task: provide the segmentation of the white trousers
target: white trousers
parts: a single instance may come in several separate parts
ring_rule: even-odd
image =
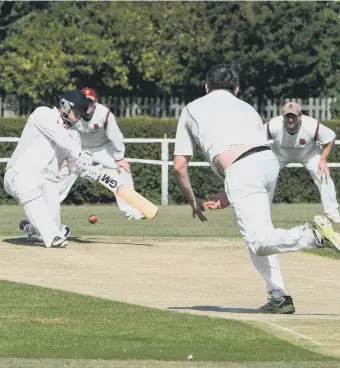
[[[337,211],[338,207],[338,203],[336,197],[336,192],[333,180],[329,176],[327,179],[323,178],[318,173],[318,164],[320,160],[321,156],[321,150],[318,146],[313,149],[313,151],[302,159],[294,161],[294,162],[302,164],[308,171],[312,177],[319,191],[324,211],[325,214],[331,216]],[[278,159],[280,164],[280,169],[286,166],[293,161],[288,161],[279,156],[278,155]]]
[[[279,172],[279,163],[272,151],[263,151],[248,156],[232,164],[225,172],[225,189],[226,193],[235,213],[239,230],[249,250],[251,258],[258,272],[265,279],[269,295],[273,297],[280,297],[286,294],[277,254],[287,252],[297,251],[316,247],[313,234],[308,225],[300,226],[287,230],[274,228],[271,217],[271,204],[274,193]]]
[[[62,237],[60,230],[60,208],[58,188],[57,184],[48,180],[42,174],[36,174],[28,173],[21,171],[20,173],[10,168],[5,174],[4,181],[4,185],[5,191],[13,197],[18,200],[24,211],[26,218],[35,228],[40,234],[44,242],[45,246],[49,247],[56,236]]]

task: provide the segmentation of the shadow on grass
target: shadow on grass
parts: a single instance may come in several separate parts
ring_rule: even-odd
[[[70,241],[77,243],[84,244],[101,244],[120,245],[128,245],[147,246],[154,246],[154,244],[145,243],[125,242],[114,241],[106,240],[101,241],[96,239],[90,240],[92,239],[88,239],[76,237],[70,237],[69,240]]]
[[[211,306],[193,306],[189,307],[169,307],[166,309],[171,310],[191,310],[204,311],[215,312],[234,313],[257,314],[261,313],[257,310],[259,309],[242,308],[238,308]],[[295,313],[294,316],[323,316],[336,317],[340,317],[340,314],[322,313]]]
[[[3,241],[2,242],[7,244],[24,246],[33,247],[44,247],[43,243],[33,242],[28,241],[26,237],[19,237],[17,238],[13,238],[3,239]]]
[[[227,307],[209,306],[194,306],[190,307],[169,307],[166,309],[173,310],[188,310],[209,311],[218,312],[233,313],[250,313],[252,314],[259,313],[257,309],[243,308],[231,308]]]
[[[324,313],[296,313],[293,315],[298,316],[323,316],[336,317],[340,317],[340,314]]]
[[[67,239],[71,242],[79,244],[99,244],[130,245],[144,246],[149,247],[154,246],[154,244],[144,243],[125,242],[105,241],[100,241],[96,239],[91,240],[79,237],[71,237]],[[32,242],[28,241],[26,237],[20,237],[16,238],[8,238],[3,240],[3,243],[14,245],[24,246],[35,247],[43,247],[45,246],[41,243],[37,242]]]

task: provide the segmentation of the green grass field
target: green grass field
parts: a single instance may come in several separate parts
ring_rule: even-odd
[[[236,320],[198,316],[149,308],[23,284],[1,281],[0,316],[1,331],[0,350],[0,366],[45,366],[86,367],[86,362],[77,359],[101,359],[118,361],[116,367],[171,367],[216,367],[225,366],[238,367],[340,367],[340,360],[322,354],[320,350],[310,350],[282,339],[270,331]],[[217,238],[233,239],[239,236],[232,210],[207,212],[209,222],[203,224],[192,218],[189,206],[170,206],[162,208],[154,221],[128,221],[119,212],[116,206],[68,206],[62,207],[63,222],[72,227],[72,237],[91,236],[106,236],[140,238],[194,238],[207,240]],[[273,211],[274,224],[278,227],[288,228],[309,221],[313,215],[322,213],[320,205],[275,205]],[[0,226],[2,238],[22,236],[17,226],[22,216],[19,206],[0,206],[2,222]],[[56,360],[17,361],[6,358],[47,358]],[[89,224],[86,217],[90,214],[96,214],[99,219],[97,224]],[[94,367],[109,366],[98,362],[88,366]],[[186,361],[190,353],[194,356],[194,361]],[[327,256],[338,258],[334,253],[328,251]],[[122,361],[132,361],[127,365],[123,365]],[[75,359],[66,362],[57,359]]]
[[[320,361],[327,365],[332,359],[291,344],[263,331],[238,321],[190,315],[147,308],[85,296],[48,289],[2,281],[0,285],[1,293],[1,311],[0,322],[1,328],[0,357],[96,359],[141,360],[145,359],[158,360],[185,361],[191,353],[196,361],[263,362],[281,362]]]
[[[0,318],[2,338],[0,342],[0,357],[40,357],[102,359],[143,359],[166,360],[185,360],[190,353],[199,361],[272,361],[295,362],[306,360],[327,361],[327,358],[279,339],[269,334],[238,321],[190,315],[142,307],[85,296],[37,287],[17,284],[3,281],[0,285],[1,289],[1,314]]]
[[[208,239],[215,238],[235,239],[240,237],[233,210],[229,208],[221,211],[207,211],[208,222],[202,223],[197,219],[192,218],[189,206],[169,206],[161,207],[158,215],[154,220],[132,221],[126,220],[115,205],[90,205],[85,206],[62,206],[62,221],[71,227],[73,237],[88,236],[147,237],[184,237]],[[323,214],[321,205],[315,204],[293,205],[280,204],[273,206],[273,222],[276,227],[288,228],[311,221],[314,215]],[[3,205],[0,209],[2,221],[0,228],[3,237],[8,236],[21,235],[18,225],[23,216],[19,206],[11,205],[7,206]],[[315,250],[314,253],[333,258],[340,259],[340,255],[330,250]],[[91,224],[86,220],[89,214],[96,214],[99,221],[95,224]],[[335,230],[340,231],[340,225],[334,225]]]
[[[231,208],[218,211],[206,211],[208,222],[204,223],[192,218],[189,206],[169,206],[161,207],[159,213],[154,220],[133,221],[133,227],[131,221],[127,221],[115,205],[88,205],[84,206],[62,206],[62,220],[72,228],[73,235],[77,236],[86,235],[92,235],[150,237],[201,237],[206,238],[213,237],[236,238],[240,237],[237,227],[234,214]],[[294,205],[281,204],[273,206],[273,222],[276,227],[289,228],[312,220],[313,216],[323,213],[321,205],[316,204]],[[15,205],[1,205],[0,210],[2,221],[0,228],[2,234],[7,235],[19,234],[18,227],[19,222],[23,217],[20,207]],[[87,218],[89,214],[96,214],[99,220],[96,225],[88,223]]]

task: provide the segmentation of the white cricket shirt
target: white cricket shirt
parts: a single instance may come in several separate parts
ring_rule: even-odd
[[[106,148],[109,154],[116,160],[120,160],[124,158],[125,148],[123,141],[123,136],[118,126],[114,116],[110,109],[101,104],[97,103],[92,117],[88,122],[84,121],[82,126],[77,128],[81,138],[82,146],[92,151],[96,151],[100,148]]]
[[[64,127],[57,108],[53,109],[43,106],[35,109],[28,119],[22,133],[21,138],[6,167],[6,171],[11,168],[20,171],[26,171],[34,175],[34,173],[43,173],[46,168],[55,172],[59,172],[57,155],[61,155],[61,150],[64,150],[64,156],[70,156],[74,158],[78,158],[82,147],[74,141]]]
[[[293,135],[289,133],[285,127],[283,116],[278,116],[271,119],[266,125],[266,127],[268,138],[273,140],[272,147],[273,152],[280,158],[287,161],[294,162],[302,160],[307,155],[319,144],[327,144],[334,140],[336,136],[333,130],[330,129],[313,118],[302,114],[302,122],[299,131]]]
[[[231,93],[225,90],[215,90],[200,98],[195,100],[187,105],[182,112],[178,123],[174,155],[193,156],[194,146],[195,141],[199,145],[206,156],[211,166],[215,168],[213,161],[215,157],[222,153],[234,145],[269,145],[265,130],[260,116],[252,106],[245,102],[239,99]]]

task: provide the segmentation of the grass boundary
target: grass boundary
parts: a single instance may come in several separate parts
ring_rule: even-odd
[[[141,368],[224,368],[297,368],[325,368],[325,362],[306,361],[302,361],[298,363],[268,362],[246,363],[216,362],[211,362],[205,361],[201,362],[189,361],[166,361],[144,360],[104,360],[82,359],[33,359],[29,358],[25,359],[19,358],[0,358],[0,366],[3,368],[57,368]],[[334,368],[339,367],[339,363],[328,361],[327,364],[327,368]]]

